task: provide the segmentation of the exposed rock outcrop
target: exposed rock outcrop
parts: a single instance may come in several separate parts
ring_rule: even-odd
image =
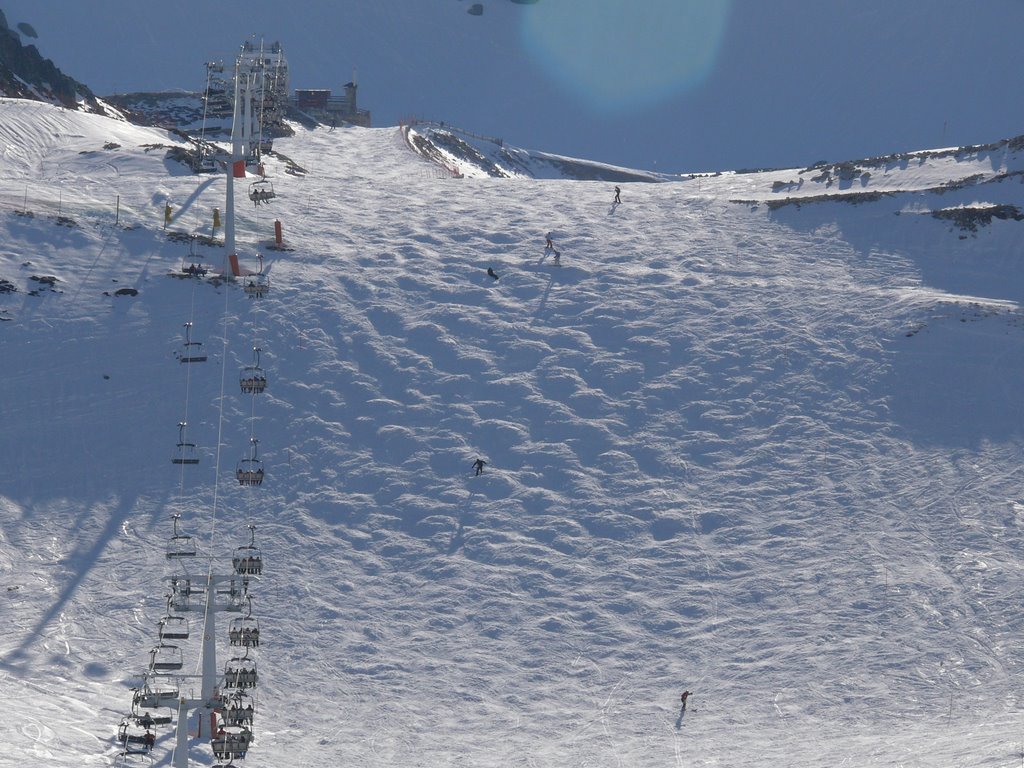
[[[66,75],[49,59],[43,57],[34,45],[23,45],[18,32],[10,28],[2,11],[0,11],[0,95],[53,103],[72,109],[103,114],[108,114],[103,104],[88,87]]]

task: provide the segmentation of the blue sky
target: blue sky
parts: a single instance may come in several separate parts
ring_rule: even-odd
[[[305,0],[291,5],[265,0],[182,1],[168,4],[139,3],[135,0],[0,0],[10,25],[28,21],[40,35],[33,43],[63,70],[102,94],[140,90],[201,89],[206,59],[229,57],[252,34],[281,42],[291,65],[293,87],[339,88],[357,72],[362,106],[372,110],[375,125],[390,125],[407,115],[433,117],[521,146],[651,170],[678,172],[797,165],[945,145],[985,142],[1024,132],[1024,105],[1020,98],[1024,54],[1017,38],[1024,25],[1024,0],[995,0],[966,4],[949,0],[772,0],[644,0],[541,0],[532,6],[485,0],[483,16],[469,15],[469,0]]]

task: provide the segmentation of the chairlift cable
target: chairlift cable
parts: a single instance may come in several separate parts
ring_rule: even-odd
[[[184,404],[184,415],[183,422],[187,424],[189,415],[190,393],[191,365],[186,365],[186,380]],[[191,306],[190,307],[188,327],[193,327],[195,313],[196,281],[192,280]],[[185,463],[181,463],[179,470],[179,499],[184,500]],[[189,353],[190,349],[186,347],[185,352]]]
[[[221,458],[221,451],[224,422],[225,382],[228,343],[228,335],[230,316],[228,303],[231,291],[225,287],[224,294],[224,305],[222,327],[222,344],[221,379],[218,412],[218,425],[214,465],[214,476],[213,501],[210,520],[209,558],[207,572],[207,584],[212,585],[214,574],[214,566],[216,547],[216,527],[219,502],[219,489]],[[207,595],[203,615],[203,624],[205,627],[213,604],[212,595]],[[202,663],[200,658],[197,664]]]
[[[257,138],[257,159],[262,164],[262,149],[263,145],[262,138],[265,102],[266,65],[263,48],[264,42],[261,37],[260,48],[260,61],[259,65],[260,79],[260,98],[259,121],[259,126]]]
[[[256,459],[255,447],[256,443],[255,430],[257,396],[254,391],[250,396],[249,434],[250,444],[253,451],[251,458]],[[250,493],[248,501],[245,507],[246,511],[246,523],[251,525],[253,514],[253,506],[255,502],[255,495]],[[255,340],[256,337],[256,314],[257,310],[254,300],[252,310],[252,335]],[[256,464],[249,467],[252,469],[257,469],[263,465]]]
[[[204,92],[203,103],[204,106],[199,147],[199,166],[202,167],[202,160],[205,154],[206,149],[205,132],[206,128],[208,107],[211,76],[210,62],[207,65],[207,75],[206,88]],[[197,178],[197,184],[200,182]]]
[[[224,425],[225,381],[227,367],[228,335],[230,318],[229,305],[230,290],[225,287],[224,294],[224,300],[222,340],[221,380],[218,413],[218,425],[214,467],[215,471],[214,480],[214,491],[213,506],[211,516],[210,547],[211,555],[215,551],[216,531],[216,525],[219,501],[219,488]],[[212,576],[213,561],[211,556],[210,567],[210,573]]]

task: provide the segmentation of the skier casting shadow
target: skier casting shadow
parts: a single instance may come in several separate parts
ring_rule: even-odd
[[[676,730],[680,729],[687,710],[687,704],[688,698],[692,695],[690,691],[686,690],[681,694],[681,707],[675,725]]]
[[[544,255],[541,259],[541,263],[549,255],[553,255],[553,261],[556,265],[560,264],[560,252],[555,247],[553,241],[553,236],[551,232],[549,232],[546,237],[546,242],[544,251]]]
[[[620,187],[616,186],[614,191],[614,195],[613,200],[610,207],[608,215],[610,216],[615,214],[621,202],[620,196],[621,192]]]

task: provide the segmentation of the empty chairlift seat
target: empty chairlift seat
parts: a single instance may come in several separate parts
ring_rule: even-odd
[[[195,443],[187,441],[185,434],[185,430],[187,426],[187,422],[179,422],[179,439],[176,445],[175,451],[172,457],[172,464],[179,465],[195,465],[199,464],[199,458],[197,452],[197,447]]]
[[[181,649],[175,645],[165,644],[161,644],[153,648],[150,653],[150,664],[149,668],[151,673],[159,675],[178,671],[183,668],[183,655]]]
[[[205,595],[205,589],[192,584],[190,578],[185,578],[171,577],[171,589],[167,599],[167,606],[170,612],[178,612],[192,610],[192,597],[201,598]]]
[[[181,615],[167,614],[158,623],[158,636],[161,643],[167,640],[187,640],[189,637],[189,625],[186,617]]]
[[[154,709],[166,707],[173,708],[178,708],[179,691],[176,686],[166,686],[147,683],[143,688],[136,689],[133,696],[133,710],[137,708],[148,709]]]
[[[149,750],[141,751],[134,751],[125,749],[116,756],[113,764],[114,768],[151,768],[154,764]]]
[[[169,538],[166,555],[169,560],[196,557],[197,549],[194,538],[190,535],[181,533],[178,526],[180,515],[175,514],[173,517],[173,535]]]
[[[184,324],[185,332],[185,339],[177,355],[180,363],[197,363],[206,361],[207,357],[202,348],[202,343],[191,340],[191,331],[193,324],[189,322]]]

